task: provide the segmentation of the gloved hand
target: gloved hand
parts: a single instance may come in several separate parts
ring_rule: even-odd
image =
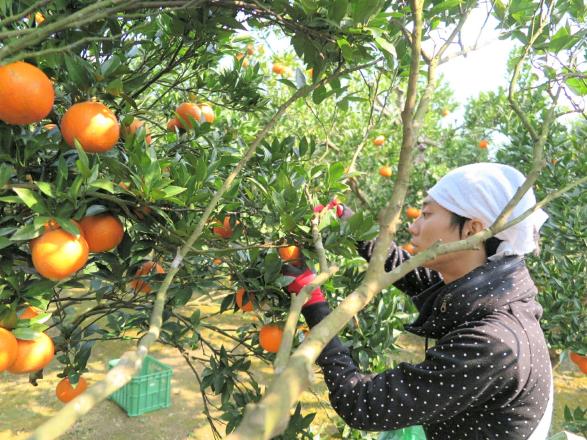
[[[310,283],[315,279],[316,275],[309,268],[305,268],[305,269],[302,273],[297,275],[293,281],[287,287],[288,292],[298,294],[304,286]],[[310,297],[303,307],[306,307],[312,304],[320,302],[325,302],[326,300],[319,286],[311,292]],[[283,273],[286,275],[296,275],[290,272],[291,273]]]

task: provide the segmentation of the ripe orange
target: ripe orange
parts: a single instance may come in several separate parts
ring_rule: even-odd
[[[272,69],[273,73],[278,74],[283,74],[285,71],[285,66],[279,63],[275,63],[274,65],[273,63]]]
[[[190,117],[199,122],[201,119],[201,110],[199,106],[190,102],[186,102],[179,105],[176,109],[176,114],[180,127],[187,130],[193,128],[193,124]]]
[[[314,68],[311,68],[307,70],[307,75],[309,78],[313,78],[314,72]]]
[[[18,344],[17,356],[15,361],[8,369],[9,372],[17,374],[34,372],[40,370],[49,364],[53,358],[55,349],[52,339],[43,332],[36,340],[17,340]]]
[[[450,112],[447,108],[443,108],[441,112],[442,116],[445,117],[449,115],[450,113]]]
[[[45,21],[45,16],[40,12],[36,12],[35,15],[35,23],[38,27],[39,26]]]
[[[255,51],[253,44],[249,43],[246,48],[247,49],[247,53],[248,55],[252,55],[256,52]]]
[[[584,356],[574,352],[570,352],[570,357],[571,361],[575,363],[583,373],[587,374],[587,356]]]
[[[139,127],[143,126],[145,122],[135,118],[131,124],[127,127],[123,127],[123,135],[126,136],[129,134],[135,134]],[[145,127],[146,134],[145,136],[145,140],[147,144],[151,144],[152,140],[149,129]]]
[[[487,149],[487,148],[489,144],[488,140],[484,139],[482,139],[479,143],[479,148],[483,149]]]
[[[216,258],[213,260],[213,264],[215,265],[219,265],[222,264],[222,259],[218,258]]]
[[[383,135],[379,135],[373,139],[373,144],[376,146],[382,146],[385,142],[385,138]]]
[[[215,119],[215,115],[214,111],[211,106],[207,105],[208,104],[204,104],[200,106],[201,111],[204,118],[207,123],[213,123]]]
[[[86,390],[88,386],[87,382],[84,378],[80,376],[78,382],[74,388],[71,384],[68,377],[62,379],[58,384],[56,388],[56,397],[62,402],[66,403],[72,400],[76,397],[81,394]]]
[[[82,234],[76,237],[68,233],[61,229],[57,229],[46,232],[31,243],[31,251],[33,264],[36,270],[44,277],[55,281],[63,279],[68,277],[76,272],[84,266],[88,259],[89,247],[87,242]]]
[[[19,61],[0,67],[0,120],[13,125],[21,125],[39,122],[49,114],[53,106],[55,96],[53,84],[44,72],[29,63]]]
[[[134,275],[141,276],[157,274],[161,274],[165,273],[163,267],[159,264],[152,261],[147,261],[141,265]],[[143,280],[137,278],[130,281],[129,285],[133,290],[144,293],[150,293],[152,290],[151,286]]]
[[[281,342],[283,334],[283,330],[276,325],[264,325],[261,329],[259,333],[259,338],[260,346],[265,350],[272,353],[277,353],[279,349]]]
[[[214,234],[222,238],[227,239],[232,237],[233,233],[233,231],[230,224],[230,216],[225,216],[222,226],[216,226],[212,229]],[[219,224],[219,221],[215,221],[215,224]],[[239,224],[238,220],[235,224]]]
[[[402,246],[402,249],[406,250],[409,253],[413,255],[415,251],[415,250],[414,246],[410,243],[407,243]]]
[[[95,253],[108,251],[117,247],[123,239],[124,233],[123,225],[117,217],[106,213],[93,216],[87,216],[81,219],[80,224],[85,238],[89,247],[89,251]]]
[[[0,372],[4,371],[13,365],[17,357],[18,349],[18,345],[17,340],[11,331],[0,327]]]
[[[236,297],[235,300],[237,305],[239,309],[243,310],[244,312],[248,312],[253,310],[253,300],[254,294],[250,293],[248,294],[247,299],[248,297],[247,301],[244,305],[243,302],[243,298],[245,293],[245,289],[243,288],[239,288],[236,293]]]
[[[19,319],[31,319],[37,316],[38,316],[41,311],[31,306],[27,306],[26,308],[22,309],[18,312],[17,313]]]
[[[413,219],[415,219],[419,217],[421,213],[419,209],[412,207],[408,207],[406,210],[406,214],[408,218]]]
[[[281,258],[284,262],[294,261],[293,265],[302,263],[299,260],[301,253],[300,248],[294,245],[290,246],[278,248],[278,253]]]
[[[177,118],[173,118],[169,120],[167,124],[167,131],[174,132],[177,130],[183,130],[180,123]]]
[[[245,56],[243,53],[237,53],[235,57],[237,61],[243,60],[241,64],[243,68],[245,68],[249,66],[249,60]]]
[[[381,166],[379,170],[379,174],[383,177],[391,177],[392,173],[392,170],[390,166]]]
[[[96,153],[100,153],[108,151],[118,142],[120,134],[120,127],[114,113],[103,104],[99,102],[89,101],[75,104],[66,111],[61,121],[61,130],[63,137],[67,144],[73,147],[75,138],[81,144],[83,149],[87,152]]]

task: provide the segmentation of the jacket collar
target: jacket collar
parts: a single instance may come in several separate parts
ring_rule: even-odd
[[[515,256],[509,256],[495,261],[488,261],[461,278],[447,285],[442,281],[434,285],[417,295],[420,299],[422,305],[418,318],[411,324],[405,327],[407,331],[422,336],[438,339],[456,327],[470,321],[478,319],[512,302],[531,299],[536,295],[537,290],[525,265],[523,257]]]

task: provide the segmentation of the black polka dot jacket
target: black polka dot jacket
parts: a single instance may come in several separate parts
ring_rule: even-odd
[[[396,282],[395,286],[409,295],[419,310],[419,318],[405,329],[423,337],[437,339],[436,346],[426,350],[424,362],[416,365],[405,363],[379,374],[367,374],[359,372],[350,355],[349,349],[336,337],[327,345],[317,360],[323,372],[332,406],[349,426],[368,431],[386,431],[418,424],[423,425],[428,440],[465,439],[528,439],[545,415],[551,389],[551,366],[544,336],[538,322],[543,310],[535,298],[537,290],[521,257],[512,256],[489,262],[446,286],[438,273],[424,268],[417,269]],[[321,302],[305,307],[302,312],[311,328],[330,313],[327,303]],[[388,272],[410,256],[393,243],[385,267]],[[368,260],[375,242],[359,243],[359,253]]]

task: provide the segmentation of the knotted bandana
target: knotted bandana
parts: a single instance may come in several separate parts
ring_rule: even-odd
[[[428,192],[429,196],[446,209],[461,216],[468,218],[477,218],[483,221],[486,227],[491,226],[525,180],[525,176],[513,167],[506,165],[494,163],[476,163],[457,168],[451,171],[438,181]],[[523,255],[538,249],[538,232],[548,216],[543,210],[539,209],[519,223],[497,234],[496,237],[502,240],[495,254],[488,260],[496,260],[508,255]],[[536,200],[533,190],[529,188],[506,221],[514,219],[536,204]]]

